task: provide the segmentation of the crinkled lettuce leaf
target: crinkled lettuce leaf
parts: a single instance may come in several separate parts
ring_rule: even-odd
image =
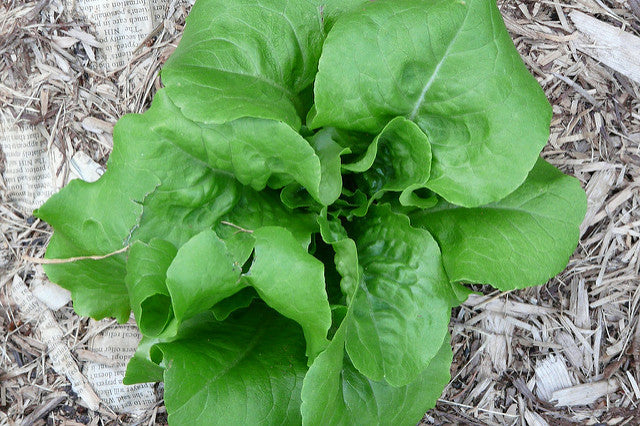
[[[497,201],[516,189],[524,180],[549,136],[551,108],[541,88],[525,67],[506,30],[495,2],[486,0],[401,0],[369,2],[365,7],[336,19],[324,45],[315,86],[315,105],[311,127],[331,126],[373,133],[379,132],[395,117],[402,116],[416,123],[428,137],[433,150],[432,176],[428,186],[450,202],[470,207]]]
[[[425,369],[417,374],[415,379],[404,386],[394,387],[384,380],[376,381],[370,379],[355,368],[344,349],[345,336],[342,328],[336,335],[327,349],[314,362],[305,377],[302,392],[302,416],[304,425],[340,425],[369,424],[415,425],[428,409],[434,406],[442,391],[450,379],[449,371],[452,358],[450,339],[446,336],[439,350]]]
[[[515,191],[501,201],[476,208],[465,208],[441,201],[435,208],[414,213],[410,216],[413,224],[428,230],[433,234],[442,249],[444,266],[450,279],[459,282],[490,284],[504,291],[534,285],[541,285],[564,269],[578,242],[579,236],[579,227],[586,212],[586,197],[577,179],[565,175],[544,160],[540,158],[523,184]]]
[[[389,207],[374,207],[365,218],[357,223],[352,232],[358,252],[358,263],[363,268],[356,289],[349,299],[350,314],[346,322],[345,337],[346,349],[354,366],[366,376],[375,381],[385,380],[393,386],[403,386],[413,381],[418,373],[425,369],[438,350],[447,330],[451,307],[457,304],[457,297],[443,268],[439,248],[432,236],[426,231],[412,227],[407,216],[393,213]]]
[[[182,329],[178,337],[170,342],[157,344],[154,349],[161,353],[163,363],[167,366],[164,372],[165,392],[165,402],[169,415],[169,423],[177,425],[213,424],[300,424],[300,411],[302,383],[307,370],[307,360],[305,356],[305,340],[299,327],[294,323],[257,303],[253,308],[232,316],[224,322],[217,322],[211,313],[205,313]]]

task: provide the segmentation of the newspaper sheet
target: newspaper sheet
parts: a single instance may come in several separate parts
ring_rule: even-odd
[[[41,341],[47,345],[47,350],[55,371],[59,374],[67,377],[73,389],[90,410],[98,410],[100,400],[85,378],[81,373],[66,343],[63,331],[55,319],[51,311],[36,299],[19,276],[15,274],[10,290],[10,295],[26,319],[37,324],[37,328],[41,336]]]
[[[63,173],[59,176],[55,176],[55,172],[64,162],[61,153],[55,148],[47,149],[47,142],[44,136],[36,127],[22,124],[14,123],[7,119],[0,119],[0,148],[6,157],[5,168],[2,177],[4,182],[5,200],[19,210],[27,214],[39,207],[54,193],[72,179],[79,178],[89,182],[95,181],[104,173],[104,169],[85,153],[81,151],[76,152],[69,162],[69,173]]]
[[[0,146],[5,156],[5,169],[3,173],[3,178],[5,186],[5,199],[21,211],[29,212],[40,206],[54,191],[54,183],[51,170],[46,139],[34,126],[15,124],[8,118],[0,118]]]
[[[156,399],[152,384],[147,383],[128,386],[122,383],[126,370],[126,365],[135,352],[139,341],[142,337],[135,324],[116,324],[105,329],[89,340],[89,350],[110,362],[86,362],[84,369],[85,374],[102,401],[114,411],[120,413],[139,414],[154,406]],[[99,327],[103,322],[92,323],[94,327]]]
[[[130,61],[134,52],[151,33],[155,29],[161,25],[165,16],[168,0],[75,0],[75,9],[94,25],[95,35],[101,46],[97,52],[96,59],[100,68],[111,71],[124,67]]]

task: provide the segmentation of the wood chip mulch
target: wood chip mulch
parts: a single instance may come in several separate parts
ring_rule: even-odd
[[[475,296],[453,313],[452,328],[454,355],[451,381],[436,407],[425,415],[422,424],[498,424],[503,425],[640,424],[640,327],[639,322],[640,290],[640,48],[622,61],[619,57],[634,45],[627,36],[640,37],[640,0],[524,1],[499,1],[507,27],[525,62],[544,89],[554,109],[550,141],[542,156],[565,172],[578,178],[587,190],[589,204],[579,246],[565,271],[544,286],[505,293],[478,287],[486,296]],[[111,73],[96,71],[91,45],[79,42],[69,46],[63,42],[69,33],[91,37],[92,29],[81,17],[67,13],[61,0],[24,1],[6,0],[0,4],[0,108],[23,123],[34,125],[68,158],[80,150],[104,166],[112,147],[111,127],[124,113],[144,111],[160,84],[158,70],[177,45],[189,7],[189,1],[171,0],[164,28],[140,47],[129,64]],[[82,405],[65,378],[55,373],[35,325],[25,321],[5,289],[16,274],[28,284],[41,272],[34,264],[24,261],[22,256],[41,257],[52,229],[14,208],[5,200],[0,176],[0,424],[57,425],[166,424],[166,411],[161,402],[138,420],[103,408],[93,412]],[[87,319],[76,316],[70,304],[53,313],[77,359],[86,348]],[[0,175],[4,166],[0,151]]]

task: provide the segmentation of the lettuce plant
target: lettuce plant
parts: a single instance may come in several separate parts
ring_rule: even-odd
[[[116,253],[101,259],[46,265],[50,279],[71,291],[78,314],[127,321],[132,310],[144,337],[127,370],[126,383],[165,381],[165,404],[172,424],[414,424],[435,402],[448,381],[452,356],[447,329],[451,310],[469,294],[463,283],[490,284],[503,291],[543,283],[563,269],[575,248],[586,202],[579,183],[538,157],[548,137],[552,110],[536,80],[529,74],[512,43],[493,0],[198,0],[190,15],[181,42],[162,70],[163,85],[146,114],[124,116],[117,125],[107,171],[97,183],[73,181],[35,213],[55,228],[46,257],[59,259]]]

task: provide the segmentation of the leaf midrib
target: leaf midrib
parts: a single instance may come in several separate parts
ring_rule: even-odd
[[[492,210],[497,211],[509,211],[521,213],[536,217],[551,219],[558,219],[558,218],[547,216],[535,211],[527,210],[521,206],[518,207],[514,206],[484,205],[486,206],[474,207],[469,208],[453,205],[439,208],[435,210],[427,212],[421,215],[425,217],[430,215],[448,211]],[[527,200],[523,204],[533,201],[534,199],[544,195],[545,194],[540,194]],[[566,223],[571,223],[571,221],[559,219]]]
[[[464,27],[469,16],[469,9],[467,7],[464,18],[454,36],[449,43],[441,59],[436,66],[432,74],[421,91],[420,95],[408,117],[409,120],[413,121],[416,117],[426,98],[428,92],[437,77],[441,67],[448,58],[451,50],[455,44]]]
[[[271,86],[276,89],[286,94],[288,99],[295,103],[294,101],[298,96],[290,89],[278,83],[273,80],[260,75],[244,73],[236,71],[222,69],[220,68],[215,68],[202,65],[194,64],[189,64],[187,65],[181,65],[181,68],[191,68],[202,69],[210,72],[214,70],[221,73],[233,75],[243,77],[252,78],[259,81]],[[203,87],[212,87],[207,85],[202,84]]]

